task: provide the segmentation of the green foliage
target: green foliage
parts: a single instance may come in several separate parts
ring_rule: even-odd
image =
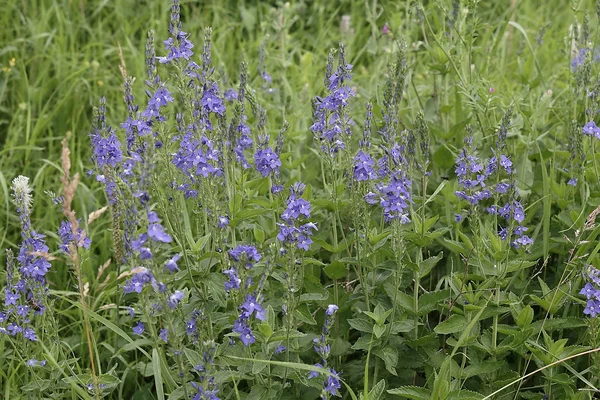
[[[158,56],[163,56],[170,2],[82,2],[58,0],[8,1],[0,15],[0,245],[0,257],[6,259],[5,247],[18,251],[22,231],[11,201],[10,181],[17,175],[30,176],[34,195],[32,225],[45,235],[53,256],[48,307],[57,321],[43,320],[40,344],[21,346],[14,337],[0,333],[0,390],[5,398],[184,399],[196,394],[197,366],[206,363],[206,353],[214,351],[213,377],[222,399],[282,399],[319,398],[326,380],[342,370],[340,394],[345,399],[595,399],[600,386],[600,323],[582,313],[588,300],[579,293],[588,278],[588,268],[600,268],[600,226],[596,224],[600,195],[596,139],[580,132],[599,110],[597,49],[599,24],[590,2],[573,2],[570,9],[557,0],[544,3],[459,1],[415,2],[340,1],[246,2],[232,1],[184,2],[181,7],[182,29],[191,34],[198,63],[202,49],[201,30],[211,25],[214,74],[222,89],[238,87],[240,62],[247,62],[247,120],[255,141],[247,156],[255,155],[258,133],[286,132],[281,155],[283,196],[270,193],[274,178],[227,164],[228,186],[205,180],[198,200],[187,199],[170,185],[176,172],[168,157],[169,145],[155,153],[157,165],[150,179],[152,205],[174,240],[154,254],[159,266],[175,254],[182,254],[181,268],[164,282],[186,296],[178,309],[153,310],[149,296],[140,296],[136,317],[146,323],[145,337],[133,336],[127,309],[133,295],[123,296],[122,287],[136,266],[120,261],[118,236],[126,229],[116,205],[88,224],[90,213],[109,204],[102,185],[84,173],[93,166],[89,137],[94,107],[102,95],[107,98],[107,123],[118,128],[127,115],[120,64],[136,79],[132,93],[144,104],[144,43],[146,31],[155,30]],[[352,180],[352,165],[364,124],[364,103],[372,102],[371,153],[379,158],[387,153],[379,132],[390,127],[404,146],[414,145],[407,173],[412,182],[407,224],[386,220],[379,205],[369,207],[363,199],[376,186]],[[328,160],[311,133],[313,96],[322,96],[328,50],[344,42],[347,62],[353,65],[351,86],[356,94],[347,110],[355,122],[345,150]],[[61,140],[65,135],[71,152],[71,170],[82,175],[72,206],[92,242],[92,249],[79,251],[80,268],[57,249],[62,212],[45,190],[61,192]],[[507,195],[496,193],[475,207],[454,194],[462,189],[455,164],[468,136],[473,136],[474,152],[482,161],[503,153],[511,157],[514,173],[494,172],[489,187],[511,180]],[[312,216],[318,227],[308,252],[284,247],[277,236],[290,184],[301,181],[307,185],[302,197],[312,203]],[[255,283],[236,294],[226,293],[224,270],[232,264],[227,252],[242,243],[255,245],[265,258],[240,274]],[[246,348],[232,330],[242,302],[253,290],[262,296],[266,317],[253,325],[256,342]],[[159,341],[158,325],[189,317],[196,310],[203,310],[199,340],[189,339],[185,324],[172,329],[176,344]],[[488,205],[505,203],[508,196],[524,205],[524,221],[509,220],[485,212]],[[511,248],[518,226],[528,227],[533,245]],[[326,369],[313,347],[322,334],[331,348]],[[223,135],[241,114],[232,106],[223,120],[213,121]],[[323,335],[329,316],[323,312],[331,303],[339,306],[332,327]],[[264,91],[261,67],[273,77],[272,92]],[[48,361],[38,369],[27,367],[25,355]],[[217,210],[230,219],[227,229],[216,229]],[[176,88],[178,75],[172,71],[160,76]],[[185,101],[178,98],[168,118],[185,109]],[[156,134],[172,139],[176,133],[166,128]],[[591,49],[572,67],[582,47]],[[0,286],[11,279],[1,268]],[[506,227],[508,240],[498,235]],[[260,126],[263,111],[267,126]]]

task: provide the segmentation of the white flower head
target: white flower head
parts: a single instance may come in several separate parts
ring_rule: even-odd
[[[20,174],[19,176],[12,181],[12,187],[14,194],[15,202],[18,207],[22,207],[24,212],[30,212],[33,200],[32,195],[32,190],[29,185],[29,178]]]

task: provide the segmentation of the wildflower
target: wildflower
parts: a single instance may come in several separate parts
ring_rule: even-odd
[[[384,23],[383,28],[382,26],[381,32],[383,36],[387,36],[390,32],[389,25],[386,23]]]
[[[168,329],[164,328],[166,329],[160,329],[159,338],[164,341],[163,342],[167,343],[168,341]]]
[[[23,337],[31,341],[38,341],[38,338],[35,332],[32,328],[25,328],[23,331]]]
[[[226,216],[219,216],[217,225],[219,228],[224,228],[229,225],[229,218]]]
[[[145,327],[143,323],[142,322],[138,322],[136,326],[133,327],[133,333],[136,335],[140,336],[144,333],[145,329]]]
[[[315,352],[321,357],[321,362],[315,364],[315,367],[327,369],[330,373],[326,377],[321,394],[321,399],[325,400],[329,398],[329,396],[338,396],[341,386],[339,373],[332,368],[327,366],[327,362],[330,352],[330,345],[326,343],[330,330],[333,325],[335,318],[335,314],[339,308],[336,304],[330,304],[325,311],[325,320],[320,337],[313,340],[313,345]],[[308,379],[310,379],[318,377],[320,373],[316,371],[311,371],[308,376]]]
[[[589,136],[593,136],[597,139],[600,139],[600,128],[596,125],[594,121],[589,121],[583,128],[582,130],[585,135]]]
[[[171,236],[165,232],[164,233],[164,229],[161,224],[156,223],[155,224],[151,224],[148,228],[148,236],[153,240],[165,243],[170,243],[172,240]]]
[[[251,268],[253,265],[261,259],[261,255],[254,246],[248,245],[238,245],[235,249],[229,250],[228,254],[237,262],[242,262],[247,269]]]
[[[82,228],[78,227],[77,231],[77,235],[74,235],[70,221],[62,221],[61,226],[58,231],[59,236],[62,243],[58,246],[64,253],[69,254],[69,244],[74,243],[77,247],[89,249],[91,243],[91,239],[86,235]]]
[[[177,263],[180,259],[180,254],[176,254],[170,259],[165,263],[165,269],[171,273],[178,271],[179,271],[179,269],[177,265]]]
[[[46,365],[47,361],[45,360],[29,359],[28,361],[27,359],[26,365],[29,367],[43,367]]]
[[[155,282],[155,278],[148,269],[143,267],[138,267],[131,279],[127,280],[125,285],[122,287],[124,294],[135,292],[139,294],[142,290],[146,284]]]
[[[276,355],[285,352],[287,350],[285,346],[281,345],[280,345],[276,347],[274,351],[274,355]]]
[[[225,100],[229,102],[233,102],[238,99],[238,92],[234,89],[230,88],[230,89],[225,90],[224,95]]]
[[[176,290],[173,294],[169,296],[169,300],[168,303],[170,307],[174,309],[178,304],[184,297],[185,296],[183,292],[179,290]]]
[[[316,224],[310,222],[300,225],[298,222],[299,217],[310,218],[311,212],[311,207],[308,201],[300,197],[303,193],[305,185],[297,181],[290,189],[290,195],[286,203],[287,206],[281,217],[284,223],[278,223],[279,228],[279,232],[277,236],[278,240],[284,243],[295,243],[298,248],[304,250],[308,250],[312,241],[310,237],[317,228]]]
[[[349,104],[349,99],[355,96],[354,92],[347,84],[352,78],[351,73],[352,65],[346,63],[345,56],[345,47],[340,43],[339,50],[339,58],[338,67],[335,72],[332,72],[333,66],[333,49],[330,53],[328,60],[325,84],[327,88],[328,94],[325,98],[316,97],[314,102],[313,123],[310,128],[314,135],[315,139],[321,143],[321,150],[327,155],[332,156],[346,147],[344,140],[344,135],[349,136],[354,122],[348,115],[347,108]]]
[[[224,270],[223,273],[229,277],[229,280],[225,282],[224,286],[226,291],[229,291],[233,289],[238,289],[240,288],[241,280],[238,275],[236,269],[232,267],[232,268]]]
[[[259,138],[259,148],[255,154],[255,163],[257,171],[260,172],[263,177],[269,176],[269,174],[279,175],[279,169],[282,164],[278,156],[268,145],[269,140],[269,136],[265,135],[264,137]]]

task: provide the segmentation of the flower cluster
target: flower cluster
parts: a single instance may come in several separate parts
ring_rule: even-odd
[[[194,47],[193,43],[188,39],[188,35],[183,31],[181,31],[180,14],[180,5],[179,0],[173,0],[171,8],[171,20],[169,30],[171,37],[164,42],[166,50],[168,51],[168,55],[163,57],[159,57],[158,60],[160,63],[167,64],[180,59],[189,60],[194,53],[191,49]]]
[[[517,249],[531,245],[534,241],[524,233],[529,229],[521,224],[525,221],[525,211],[518,198],[515,180],[513,163],[508,155],[498,153],[504,150],[506,146],[507,131],[512,111],[510,107],[504,115],[498,135],[497,147],[493,156],[484,163],[479,161],[475,154],[471,129],[467,127],[468,134],[465,140],[465,146],[461,151],[456,161],[456,166],[455,170],[461,190],[454,191],[456,196],[468,202],[471,207],[476,207],[482,202],[493,197],[498,201],[503,197],[508,199],[504,205],[493,204],[485,208],[489,214],[497,215],[505,219],[508,227],[500,227],[498,234],[502,240],[511,239],[511,246]],[[463,218],[462,214],[455,214],[456,221],[460,222]],[[507,175],[508,179],[501,179],[502,175]],[[492,177],[497,178],[492,183]]]
[[[85,232],[82,228],[78,227],[75,235],[73,232],[72,226],[70,222],[66,220],[62,222],[60,227],[58,231],[59,236],[61,239],[61,243],[58,248],[64,252],[64,253],[69,254],[69,244],[72,243],[77,247],[82,248],[89,249],[91,244],[91,239],[87,236]]]
[[[313,123],[310,129],[313,133],[315,138],[321,145],[321,150],[329,156],[333,156],[346,147],[344,135],[351,136],[351,128],[355,122],[349,117],[347,108],[350,98],[355,96],[354,91],[348,86],[348,82],[352,79],[351,73],[352,65],[346,63],[345,54],[345,47],[340,43],[339,52],[339,58],[337,71],[333,72],[333,50],[330,54],[326,70],[326,75],[325,84],[328,94],[325,98],[316,97],[314,105],[313,119]]]
[[[201,364],[195,365],[193,367],[193,371],[198,374],[199,383],[195,382],[191,382],[192,387],[197,391],[192,398],[192,400],[221,400],[217,395],[219,391],[216,384],[213,372],[214,368],[214,358],[216,350],[215,344],[213,341],[203,342],[204,351]]]
[[[594,318],[600,313],[600,270],[597,269],[591,266],[587,266],[587,271],[583,274],[585,279],[589,280],[588,281],[579,293],[587,297],[587,302],[586,306],[584,310],[584,314]]]
[[[264,321],[266,317],[266,312],[261,303],[259,296],[255,294],[248,294],[245,300],[240,307],[240,313],[233,325],[233,332],[239,334],[240,341],[246,346],[256,342],[256,339],[250,326],[250,319],[252,315],[259,320]]]
[[[33,201],[28,177],[20,176],[13,180],[12,185],[14,200],[20,220],[22,241],[16,261],[11,251],[7,251],[6,286],[4,290],[5,297],[4,304],[4,311],[0,313],[0,323],[9,322],[5,327],[0,325],[0,333],[15,336],[19,334],[30,341],[39,341],[32,323],[33,316],[44,314],[47,294],[46,277],[51,265],[45,256],[50,248],[45,244],[44,235],[38,233],[33,230],[30,219]]]
[[[298,220],[301,216],[306,219],[310,218],[311,212],[311,207],[309,202],[301,197],[305,188],[304,184],[297,182],[290,187],[290,195],[286,203],[287,207],[281,216],[283,223],[278,223],[279,231],[277,238],[280,242],[290,244],[295,243],[298,249],[308,251],[312,241],[311,237],[314,230],[318,230],[316,224],[309,222],[302,225],[298,225]]]
[[[261,255],[254,246],[248,245],[239,245],[234,249],[228,251],[229,255],[235,262],[244,266],[246,270],[252,269],[253,265],[261,259]],[[228,281],[225,282],[225,290],[228,292],[233,289],[240,289],[240,285],[242,281],[239,276],[239,272],[236,266],[232,265],[229,269],[224,270],[223,273],[228,276]],[[248,287],[251,285],[251,279],[248,278],[245,286]]]
[[[314,348],[315,352],[320,356],[322,362],[314,364],[317,367],[327,369],[331,373],[327,375],[321,395],[321,400],[327,400],[331,396],[340,396],[339,390],[341,387],[339,373],[332,368],[327,366],[327,362],[330,352],[330,346],[327,342],[330,329],[333,325],[335,318],[335,314],[338,309],[337,305],[332,304],[327,307],[325,314],[325,320],[320,337],[313,340]],[[310,379],[317,377],[321,374],[316,371],[311,371],[307,377]]]
[[[258,172],[264,177],[271,175],[274,175],[277,179],[279,176],[279,169],[282,164],[277,153],[269,146],[269,134],[259,138],[259,147],[255,154],[255,166]]]
[[[377,173],[375,170],[375,161],[368,151],[370,146],[370,134],[373,112],[372,114],[373,103],[367,103],[366,107],[367,111],[366,112],[365,125],[363,131],[363,138],[359,141],[360,148],[355,157],[354,156],[353,173],[353,179],[358,182],[371,180],[377,178]]]
[[[589,121],[582,129],[583,134],[587,136],[594,137],[600,140],[600,129],[596,124],[594,121]]]
[[[223,172],[220,162],[220,152],[215,146],[212,140],[211,140],[203,134],[199,140],[195,138],[195,129],[191,125],[181,138],[178,151],[173,155],[173,164],[185,174],[193,184],[197,183],[198,177],[208,178],[212,176],[222,176]],[[197,191],[191,191],[186,184],[180,188],[186,190],[186,197],[197,197]]]

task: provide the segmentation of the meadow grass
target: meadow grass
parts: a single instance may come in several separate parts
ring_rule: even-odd
[[[318,398],[329,372],[315,368],[312,339],[319,338],[325,324],[334,371],[343,371],[340,392],[344,398],[474,399],[489,398],[594,398],[599,383],[596,350],[600,346],[597,320],[581,315],[587,301],[579,293],[589,276],[586,267],[599,265],[596,221],[588,217],[600,203],[594,138],[580,132],[598,111],[597,99],[587,94],[597,90],[596,46],[599,22],[592,1],[435,1],[250,2],[214,1],[181,3],[181,22],[195,44],[195,60],[199,63],[205,27],[212,27],[212,64],[221,90],[238,86],[241,61],[247,61],[249,97],[247,112],[253,131],[258,121],[254,102],[264,109],[272,143],[285,121],[289,124],[281,157],[284,197],[269,194],[270,181],[231,167],[232,187],[222,207],[231,219],[227,234],[208,229],[209,214],[185,199],[169,208],[165,177],[176,169],[163,162],[152,179],[153,203],[174,239],[172,247],[161,247],[161,261],[187,249],[194,258],[172,284],[186,291],[187,313],[197,306],[209,311],[204,341],[216,340],[215,376],[222,399]],[[55,340],[40,355],[50,366],[38,375],[24,365],[16,344],[8,335],[0,335],[0,389],[6,398],[100,398],[99,378],[109,398],[191,398],[192,385],[180,378],[182,360],[154,342],[158,334],[146,320],[147,337],[133,336],[125,310],[114,311],[124,301],[118,275],[135,266],[115,261],[115,213],[113,207],[88,226],[87,215],[109,204],[104,186],[85,173],[95,167],[89,134],[101,96],[106,98],[108,124],[118,128],[128,115],[123,96],[123,75],[137,77],[132,90],[140,104],[145,103],[145,45],[147,30],[155,31],[157,55],[165,55],[163,42],[168,36],[171,2],[7,0],[0,15],[0,259],[21,245],[21,224],[12,202],[11,181],[18,175],[29,176],[34,195],[32,225],[47,236],[50,252],[57,257],[58,228],[65,217],[44,191],[65,195],[63,137],[70,151],[71,175],[82,175],[72,205],[92,243],[90,251],[81,250],[77,260],[59,257],[47,278],[58,326],[45,328]],[[353,155],[331,168],[313,140],[313,97],[327,95],[323,83],[329,51],[344,43],[355,95],[348,109],[357,124],[347,147],[356,150],[364,123],[364,103],[373,102],[373,142],[383,125],[385,89],[404,41],[406,45],[406,68],[396,130],[426,135],[429,147],[416,153],[430,159],[429,167],[414,166],[410,225],[386,223],[380,211],[370,211],[362,239],[359,201],[348,173]],[[497,150],[498,133],[509,108],[506,151],[513,159],[515,192],[523,205],[533,245],[516,251],[497,237],[500,217],[475,217],[458,197],[457,161],[470,125],[482,160]],[[251,351],[236,340],[235,351],[227,348],[241,298],[225,296],[222,286],[227,251],[242,243],[255,244],[272,264],[289,269],[273,272],[263,263],[265,307],[271,312],[257,328],[263,336],[280,335],[289,353],[277,359],[267,341]],[[309,252],[278,257],[277,224],[292,182],[303,181],[319,228]],[[292,316],[280,311],[285,292],[296,293],[287,262],[302,263]],[[264,69],[273,77],[272,94],[265,93],[259,71],[261,46],[265,49]],[[211,352],[210,348],[181,345],[189,361]],[[579,65],[571,66],[581,47],[592,49]],[[176,86],[177,74],[160,73],[163,81]],[[339,305],[335,319],[324,311],[330,303]],[[457,223],[454,215],[461,212],[469,221]],[[578,151],[573,131],[583,137]],[[140,301],[138,314],[151,314]],[[324,379],[307,380],[310,370]],[[340,27],[344,16],[350,16],[348,28]],[[566,184],[575,175],[579,185]]]

